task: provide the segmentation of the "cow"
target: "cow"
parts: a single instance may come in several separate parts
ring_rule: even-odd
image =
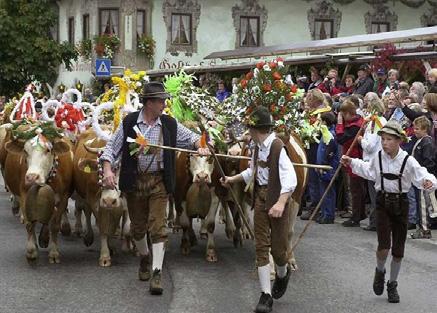
[[[49,263],[60,263],[60,256],[57,239],[62,214],[66,210],[69,198],[71,194],[73,161],[71,143],[62,138],[58,138],[46,145],[35,144],[36,137],[29,139],[12,139],[5,142],[4,147],[6,152],[3,169],[5,184],[13,195],[19,197],[19,206],[27,232],[26,257],[29,263],[36,262],[38,255],[35,232],[36,222],[43,223],[39,239],[41,247],[49,246]],[[35,125],[21,125],[16,129],[25,132]]]
[[[81,212],[85,213],[86,221],[86,230],[83,238],[85,246],[90,246],[93,242],[94,236],[91,223],[91,215],[95,216],[99,230],[101,247],[99,261],[99,265],[103,267],[107,267],[111,266],[111,262],[110,249],[108,243],[109,237],[114,235],[120,224],[120,220],[122,220],[122,226],[121,233],[124,238],[122,250],[130,250],[130,223],[125,199],[121,197],[121,192],[117,189],[106,189],[101,187],[99,183],[98,158],[98,154],[106,144],[106,140],[98,139],[93,129],[89,129],[80,135],[76,144],[74,159],[73,161],[74,165],[73,175],[74,179],[76,205],[75,212],[76,221],[75,228],[75,233],[79,235],[82,231],[81,216]]]
[[[174,195],[174,201],[179,223],[183,231],[181,243],[181,251],[183,255],[187,255],[191,252],[191,247],[195,245],[197,241],[192,225],[192,218],[199,217],[205,220],[204,225],[207,231],[207,235],[206,260],[210,262],[217,262],[217,255],[213,233],[215,228],[215,220],[218,209],[218,201],[214,196],[214,192],[211,182],[214,180],[213,175],[217,175],[214,171],[213,157],[209,156],[188,155],[186,152],[178,152],[176,156],[176,183],[177,189]]]

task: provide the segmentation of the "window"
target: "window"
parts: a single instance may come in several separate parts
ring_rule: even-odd
[[[83,32],[82,37],[83,40],[91,38],[90,37],[90,31],[89,16],[90,15],[87,14],[83,15],[83,19],[82,32]]]
[[[119,33],[119,13],[118,9],[102,9],[99,11],[100,15],[99,17],[100,21],[100,29],[99,27],[100,34],[117,35],[118,37]]]
[[[314,24],[315,29],[314,30],[314,35],[315,33],[314,39],[317,40],[322,40],[332,38],[334,37],[334,20],[330,19],[315,19]]]
[[[389,32],[390,30],[390,24],[387,22],[372,22],[371,29],[371,33]]]
[[[240,19],[240,47],[255,47],[259,46],[259,39],[260,35],[259,26],[260,22],[259,17],[241,16]]]
[[[174,13],[176,14],[172,14],[171,26],[172,34],[171,40],[172,44],[181,45],[191,45],[192,39],[192,28],[191,30],[192,24],[192,18],[191,14],[178,14]]]
[[[68,20],[68,42],[72,44],[74,44],[74,26],[74,17],[70,17]]]
[[[137,38],[141,37],[142,35],[146,34],[146,17],[145,10],[137,10],[137,19],[136,23],[137,27]]]
[[[316,5],[307,11],[307,16],[310,33],[313,40],[322,40],[337,37],[339,31],[342,18],[342,14],[340,10],[335,8],[331,2],[323,0],[316,3]]]

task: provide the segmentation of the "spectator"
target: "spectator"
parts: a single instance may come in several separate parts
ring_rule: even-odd
[[[355,82],[355,76],[351,74],[347,74],[345,78],[345,85],[343,89],[343,92],[348,94],[350,95],[352,94],[355,87],[354,80]]]
[[[317,88],[322,82],[322,78],[319,73],[319,72],[315,67],[311,67],[310,69],[311,77],[311,82],[309,86],[308,85],[308,90],[311,90]]]
[[[321,122],[322,134],[321,139],[318,145],[316,164],[323,165],[328,165],[332,167],[332,169],[327,171],[317,171],[319,186],[320,198],[321,198],[332,178],[339,164],[339,160],[340,156],[339,152],[339,148],[335,138],[335,132],[336,118],[333,112],[326,112],[321,114]],[[321,212],[317,222],[320,224],[333,224],[335,218],[336,196],[336,190],[334,184],[327,194],[321,206]]]
[[[335,69],[329,69],[328,74],[325,78],[322,83],[318,85],[318,87],[323,93],[327,93],[331,95],[331,96],[339,94],[342,92],[342,88],[338,79],[338,71]]]
[[[412,93],[417,95],[418,98],[416,102],[421,103],[423,99],[423,97],[425,93],[425,87],[423,83],[421,82],[416,82],[413,82],[410,88],[410,94]]]
[[[342,154],[346,154],[365,120],[362,117],[356,113],[357,108],[353,101],[347,99],[340,105],[340,112],[338,116],[338,122],[336,128],[337,141],[343,148]],[[360,221],[366,218],[365,207],[365,196],[367,192],[364,179],[352,173],[350,166],[347,170],[349,176],[350,188],[352,199],[352,216],[348,221],[343,222],[343,226],[348,227],[360,227]],[[362,150],[360,146],[356,145],[350,149],[349,157],[362,159]]]
[[[374,84],[373,91],[376,92],[379,97],[381,97],[385,89],[389,86],[385,69],[383,68],[379,68],[376,72],[376,80]]]
[[[377,152],[382,149],[380,135],[379,137],[378,132],[387,122],[383,116],[384,110],[384,106],[377,94],[373,92],[368,92],[365,97],[364,100],[366,104],[366,112],[372,114],[371,120],[366,128],[363,136],[359,136],[357,140],[363,150],[363,161],[369,162],[376,157]],[[370,200],[369,219],[369,225],[363,229],[365,230],[372,231],[376,231],[376,197],[375,182],[371,180],[366,180]]]
[[[424,116],[420,116],[414,120],[413,124],[414,126],[414,131],[415,143],[411,153],[421,166],[426,168],[428,172],[435,175],[436,173],[436,168],[435,157],[436,153],[435,146],[432,139],[429,135],[432,126],[429,120]],[[416,212],[418,228],[417,228],[416,232],[411,234],[411,238],[416,239],[424,238],[428,239],[432,238],[430,229],[428,228],[429,218],[427,209],[431,204],[430,193],[426,191],[418,189],[417,187],[413,186],[415,192],[416,204]]]
[[[433,139],[434,145],[437,145],[437,93],[429,93],[424,96],[422,103],[425,110],[427,111],[423,112],[416,112],[407,107],[402,101],[396,104],[401,108],[403,113],[413,122],[417,117],[424,115],[430,120],[432,126],[430,134]]]
[[[217,85],[216,98],[220,101],[218,102],[223,102],[226,98],[230,96],[230,94],[226,89],[223,80],[219,80],[217,83]]]
[[[427,84],[428,92],[433,93],[437,93],[437,68],[431,68],[427,73]]]
[[[331,111],[331,109],[327,104],[324,96],[320,89],[313,89],[309,90],[306,98],[305,109],[309,113],[311,122],[313,126],[318,125],[321,119],[321,114]],[[308,185],[307,189],[311,200],[311,204],[308,211],[304,214],[302,214],[301,219],[304,220],[308,220],[320,199],[318,175],[314,169],[309,169],[308,176]],[[309,147],[306,151],[309,164],[310,163],[316,163],[317,157],[318,143],[311,143]]]
[[[395,69],[390,69],[388,73],[388,85],[390,89],[393,89],[398,90],[399,88],[399,71]]]
[[[354,92],[355,94],[359,94],[363,96],[368,92],[372,91],[374,83],[373,79],[369,76],[370,72],[370,68],[368,64],[365,64],[361,65],[357,73],[358,78],[355,83],[355,87]]]
[[[93,103],[95,102],[95,97],[94,97],[90,88],[86,88],[84,91],[84,95],[83,100],[84,102]]]
[[[403,89],[407,91],[409,91],[410,87],[408,83],[404,81],[401,81],[399,84],[399,89]]]

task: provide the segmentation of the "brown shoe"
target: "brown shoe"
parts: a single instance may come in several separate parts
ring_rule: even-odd
[[[149,262],[149,255],[146,255],[141,257],[140,265],[139,270],[138,277],[139,275],[139,280],[143,281],[147,281],[149,280],[151,276],[149,268],[150,263]]]
[[[152,277],[150,282],[150,286],[149,290],[152,295],[160,295],[163,293],[163,289],[161,283],[161,270],[155,269],[153,272]]]

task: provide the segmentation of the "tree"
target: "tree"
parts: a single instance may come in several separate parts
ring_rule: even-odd
[[[43,0],[0,0],[0,40],[1,44],[0,53],[0,95],[12,95],[24,91],[24,87],[34,79],[52,84],[56,79],[59,65],[64,62],[67,69],[71,70],[71,60],[77,60],[77,52],[74,46],[68,42],[60,43],[53,39],[50,30],[58,23],[54,8],[55,1]]]

